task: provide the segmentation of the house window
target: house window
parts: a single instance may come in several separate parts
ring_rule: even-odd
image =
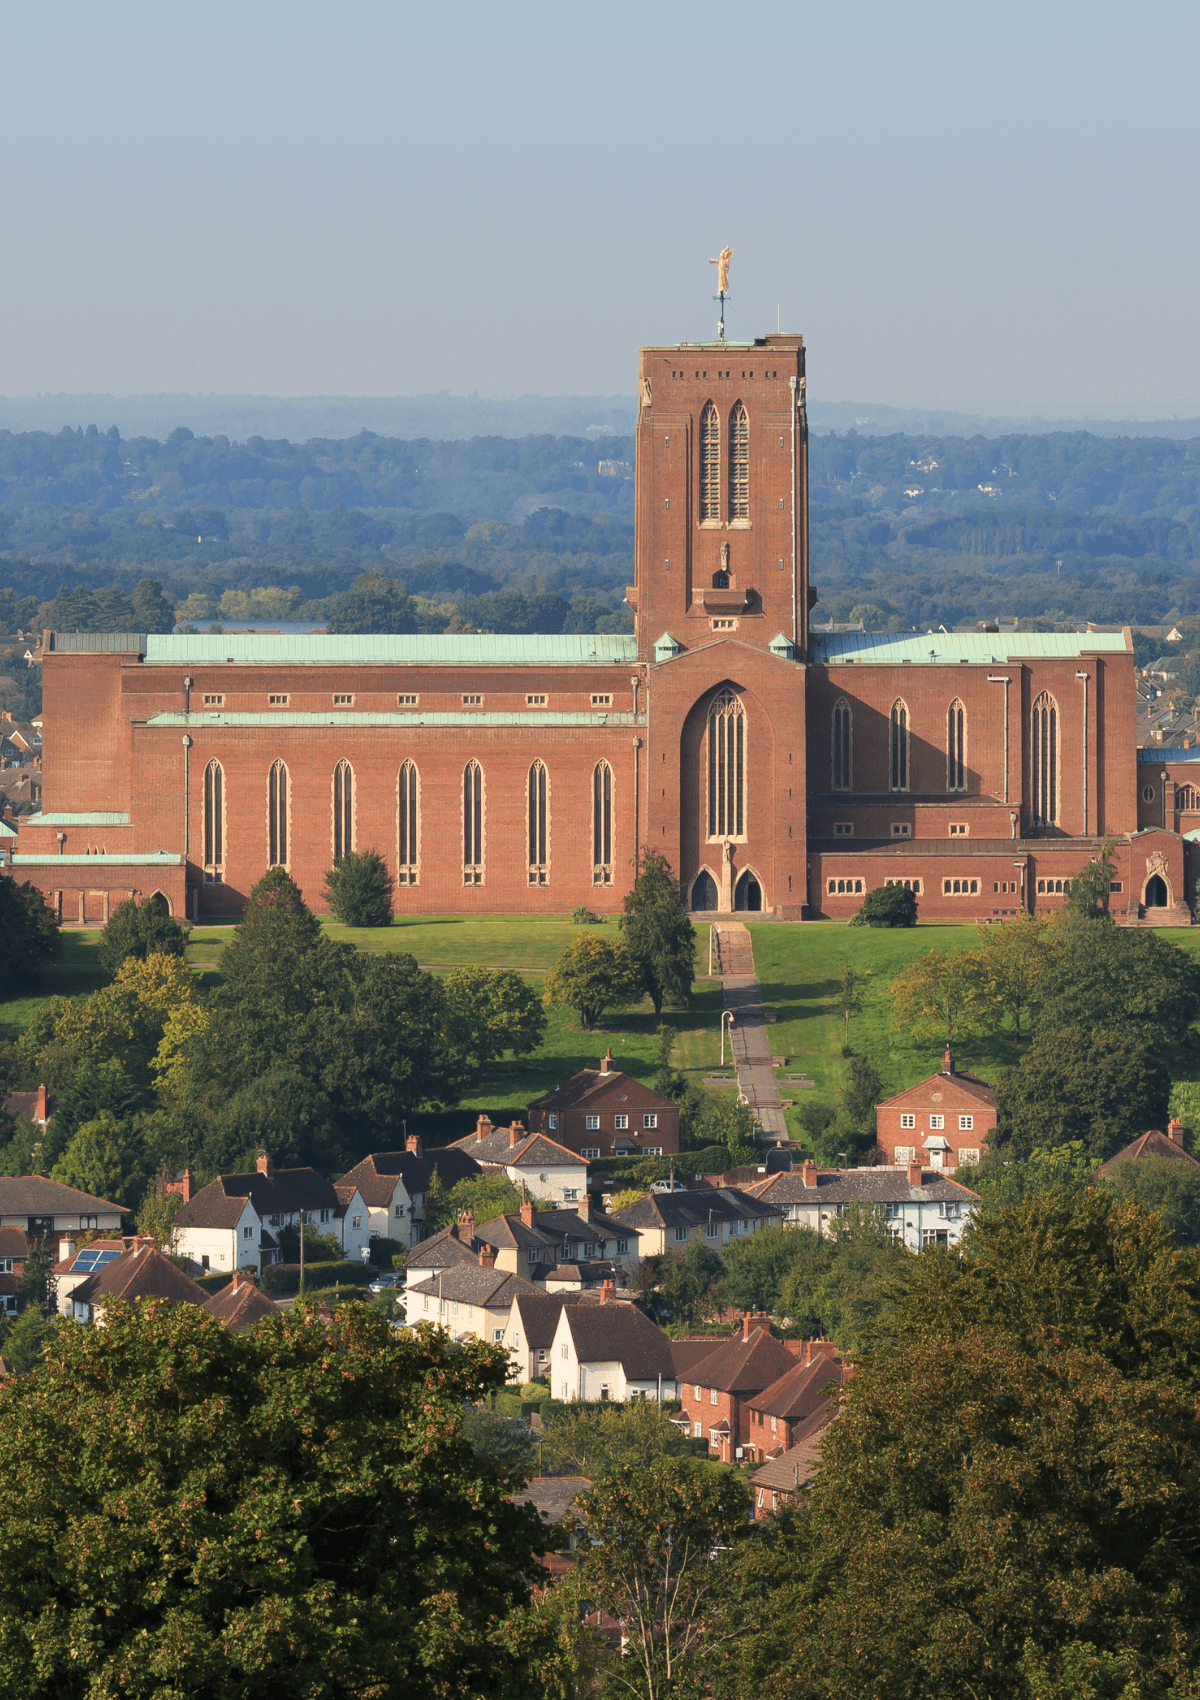
[[[895,1150],[895,1156],[897,1164],[906,1164],[915,1160],[916,1152],[915,1147],[897,1146]]]
[[[731,691],[722,691],[713,702],[708,721],[708,835],[710,839],[745,838],[744,808],[745,716],[741,701]]]
[[[286,708],[290,703],[290,694],[268,694],[268,706],[273,707]]]
[[[911,1113],[902,1113],[900,1119],[900,1124],[902,1129],[915,1129],[915,1114]]]
[[[663,1148],[654,1146],[644,1146],[642,1155],[660,1157],[663,1155]]]
[[[333,779],[333,856],[335,862],[353,850],[353,815],[354,789],[353,772],[349,762],[343,759],[335,767]]]
[[[718,1225],[714,1221],[709,1221],[706,1226],[706,1238],[714,1238],[718,1237],[719,1230]]]
[[[608,885],[612,883],[612,829],[613,783],[612,770],[607,762],[599,762],[593,770],[593,884]]]
[[[833,708],[832,725],[832,786],[835,791],[849,791],[852,787],[852,713],[849,703],[844,699],[839,699]]]
[[[958,1118],[958,1126],[960,1131],[973,1131],[973,1115],[967,1114],[960,1114]]]
[[[472,760],[465,766],[463,787],[463,883],[469,885],[481,884],[483,875],[483,784],[482,769],[477,761]]]
[[[527,1258],[528,1263],[532,1265],[538,1263],[539,1253],[538,1248],[534,1247],[528,1249]]]
[[[719,521],[721,517],[720,466],[720,431],[719,416],[713,403],[709,400],[702,411],[700,426],[700,489],[699,514],[701,522],[708,520]]]
[[[1058,760],[1058,709],[1054,698],[1044,692],[1033,704],[1031,738],[1032,809],[1034,822],[1039,825],[1049,825],[1057,822]]]
[[[656,1112],[644,1114],[642,1118],[642,1125],[644,1129],[656,1129],[658,1125],[658,1117]]]
[[[353,694],[347,693],[335,693],[332,697],[333,706],[338,707],[352,707],[355,699]]]
[[[528,774],[528,849],[529,853],[528,880],[529,885],[546,885],[548,877],[548,780],[546,766],[539,759],[531,765]]]
[[[268,783],[268,838],[269,866],[286,866],[288,859],[288,796],[289,792],[288,769],[282,760],[276,760],[270,768]]]
[[[611,706],[612,702],[612,696],[608,693],[592,693],[590,699],[592,708],[606,708]]]
[[[224,822],[223,805],[224,776],[221,764],[213,759],[206,766],[204,776],[204,845],[205,879],[208,883],[221,883],[223,879]]]
[[[414,762],[406,760],[400,768],[398,778],[398,883],[412,885],[418,884],[419,824],[419,774]]]
[[[698,1385],[694,1385],[694,1397],[696,1401],[700,1401],[702,1397],[702,1388]]]
[[[352,1227],[356,1229],[361,1228],[361,1215],[355,1215],[352,1219]]]
[[[503,1329],[498,1328],[494,1328],[492,1332],[492,1337],[493,1343],[500,1343],[503,1339]]]
[[[922,1229],[921,1234],[923,1248],[931,1246],[948,1246],[948,1229]]]
[[[676,1227],[674,1231],[676,1242],[686,1242],[688,1235],[688,1229],[685,1227]]]
[[[588,1148],[581,1148],[581,1156],[586,1159],[598,1160],[601,1154],[599,1147],[590,1147]]]
[[[396,1205],[394,1208],[394,1215],[398,1218],[402,1217],[404,1212],[402,1206]]]
[[[243,1230],[243,1237],[248,1240],[253,1239],[254,1235],[254,1230],[253,1226],[246,1226]]]
[[[702,1438],[702,1423],[696,1420],[693,1425],[693,1438]]]
[[[968,823],[949,823],[949,836],[968,836],[969,828]]]
[[[929,1117],[929,1125],[931,1130],[940,1130],[944,1128],[945,1122],[944,1115],[936,1113],[931,1113]]]
[[[587,1115],[585,1118],[585,1126],[587,1130],[598,1130],[600,1125],[600,1119],[598,1115]]]
[[[618,1255],[627,1254],[629,1249],[629,1239],[617,1239],[617,1251]]]
[[[541,707],[543,708],[547,706],[547,696],[544,694],[527,694],[525,699],[527,707]]]
[[[943,878],[943,895],[971,895],[978,894],[979,888],[979,883],[977,879]]]
[[[553,1130],[557,1128],[558,1122],[558,1118],[556,1114],[550,1114],[548,1117],[548,1127]]]
[[[749,432],[747,410],[739,400],[731,411],[729,425],[728,514],[729,520],[749,520],[748,488],[749,484]]]
[[[614,1130],[627,1130],[629,1125],[629,1118],[627,1114],[616,1114],[614,1117]]]
[[[224,694],[205,694],[203,697],[203,706],[206,708],[218,709],[223,707],[225,702],[225,698]]]
[[[397,700],[399,708],[416,707],[419,705],[419,694],[398,694]]]
[[[890,789],[894,791],[906,791],[909,786],[909,718],[906,704],[898,699],[892,706],[890,718]],[[898,835],[893,827],[893,835]]]
[[[891,825],[891,836],[894,838],[906,838],[911,836],[911,824],[907,822],[893,822]]]
[[[965,744],[965,711],[962,702],[956,699],[949,706],[947,718],[947,791],[966,791]]]
[[[718,1404],[718,1392],[715,1387],[710,1390],[710,1404],[714,1406]]]
[[[847,822],[838,822],[834,824],[834,836],[852,836],[854,832],[854,827],[853,823]]]
[[[959,1149],[958,1158],[959,1165],[977,1165],[980,1159],[979,1148],[964,1148]]]
[[[565,1361],[568,1357],[568,1347],[566,1343],[564,1343],[561,1348],[561,1356]]]
[[[462,694],[462,705],[465,707],[482,707],[482,694]]]

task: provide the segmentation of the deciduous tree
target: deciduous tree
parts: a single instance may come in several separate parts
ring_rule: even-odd
[[[994,1086],[997,1108],[997,1148],[1006,1156],[1024,1159],[1036,1148],[1048,1149],[1077,1140],[1082,1142],[1089,1156],[1105,1160],[1149,1127],[1164,1125],[1171,1079],[1160,1053],[1127,1029],[1102,1027],[1049,1030],[1035,1036],[1021,1065],[1000,1071]]]
[[[639,1001],[644,990],[641,974],[623,943],[611,943],[602,937],[580,933],[558,958],[545,980],[545,997],[552,1006],[571,1008],[578,1011],[582,1028],[588,1032],[594,1028],[607,1008]]]
[[[974,953],[936,949],[923,953],[891,983],[892,1026],[910,1034],[916,1042],[952,1045],[958,1037],[977,1028],[981,1014],[980,966]]]
[[[0,875],[0,992],[8,992],[28,983],[40,962],[57,956],[62,948],[59,922],[46,903],[40,890],[27,881],[19,884],[9,875]]]
[[[456,1024],[459,1046],[471,1060],[476,1076],[481,1075],[492,1062],[507,1052],[518,1058],[530,1055],[543,1041],[547,1017],[536,989],[515,970],[458,969],[444,975],[443,984],[448,1005]]]

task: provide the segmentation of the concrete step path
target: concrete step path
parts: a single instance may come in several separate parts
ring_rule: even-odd
[[[744,922],[722,921],[717,928],[725,1009],[734,1012],[731,1035],[740,1094],[744,1096],[769,1142],[789,1137],[773,1068],[772,1050],[755,968],[750,936]]]

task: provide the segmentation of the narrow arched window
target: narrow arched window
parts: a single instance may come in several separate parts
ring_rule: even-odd
[[[966,791],[965,735],[965,712],[963,704],[957,699],[949,705],[947,720],[947,790],[954,792]]]
[[[289,778],[287,766],[280,760],[276,760],[270,767],[268,785],[268,866],[286,866],[288,859],[288,838]]]
[[[613,777],[609,764],[603,761],[595,765],[593,773],[593,883],[597,885],[610,885],[612,881],[613,853],[612,846]]]
[[[1040,826],[1058,822],[1057,802],[1059,761],[1058,741],[1059,718],[1056,700],[1046,692],[1035,700],[1032,713],[1031,742],[1032,811],[1034,822]]]
[[[749,520],[749,431],[747,410],[739,400],[730,413],[728,448],[728,516],[730,520]]]
[[[481,766],[473,759],[465,766],[463,782],[463,854],[464,884],[482,884],[484,853],[483,778]]]
[[[413,885],[418,883],[419,826],[419,779],[416,765],[410,760],[406,760],[399,769],[398,786],[398,883]]]
[[[890,719],[891,736],[890,741],[890,788],[894,791],[908,790],[909,780],[909,732],[907,706],[901,701],[897,701],[892,707]]]
[[[720,433],[719,415],[711,400],[705,406],[702,412],[700,426],[700,520],[721,520]]]
[[[204,878],[207,883],[223,883],[224,846],[224,778],[222,765],[215,759],[207,764],[204,774]]]
[[[849,791],[852,787],[852,713],[849,703],[844,699],[839,699],[834,706],[832,720],[832,788],[836,791]]]
[[[333,782],[333,856],[336,861],[353,850],[353,772],[350,763],[343,759],[335,767]]]
[[[546,885],[548,878],[548,777],[545,765],[539,759],[531,765],[528,774],[528,849],[529,853],[528,878],[530,885]]]
[[[745,834],[744,784],[746,752],[745,714],[740,700],[730,691],[722,691],[714,701],[709,711],[708,728],[708,837],[720,839],[744,838]]]

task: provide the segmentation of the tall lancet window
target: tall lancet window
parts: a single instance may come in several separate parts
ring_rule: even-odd
[[[965,712],[963,704],[957,698],[948,708],[947,735],[947,790],[954,792],[966,791],[965,732]]]
[[[832,788],[836,791],[849,791],[852,787],[852,743],[853,727],[851,707],[845,699],[839,699],[834,706],[832,718]]]
[[[222,765],[214,759],[207,764],[204,774],[203,838],[204,842],[204,878],[207,883],[222,883],[224,856],[224,778]]]
[[[710,400],[702,411],[700,426],[700,520],[720,521],[721,516],[720,420],[716,408]]]
[[[482,770],[478,762],[472,760],[465,766],[463,781],[463,871],[464,884],[477,885],[482,883],[484,858],[484,799]]]
[[[288,836],[289,778],[287,766],[280,760],[276,760],[270,768],[268,782],[268,866],[286,866],[288,861]]]
[[[898,700],[892,707],[890,719],[891,738],[890,743],[890,789],[894,791],[906,791],[909,787],[909,720],[907,708],[903,701]]]
[[[726,690],[719,694],[710,708],[708,723],[708,835],[710,839],[741,839],[745,837],[745,787],[746,731],[744,708],[733,692]]]
[[[545,765],[538,759],[530,767],[528,773],[528,881],[530,885],[545,885],[548,880],[548,844],[549,834],[548,811],[548,777]]]
[[[593,773],[593,884],[598,885],[611,885],[613,876],[613,777],[611,767],[603,761],[595,765]]]
[[[1033,820],[1040,826],[1056,824],[1058,819],[1059,752],[1059,716],[1056,700],[1048,693],[1044,693],[1035,700],[1032,713],[1032,759],[1031,763]]]
[[[353,818],[353,799],[354,780],[351,765],[344,758],[336,766],[333,778],[333,856],[335,861],[354,849]]]
[[[398,883],[412,885],[418,884],[419,818],[419,778],[416,764],[407,759],[400,768],[398,782]]]
[[[749,520],[749,432],[747,411],[743,403],[739,400],[730,413],[728,448],[728,516],[730,520]]]

